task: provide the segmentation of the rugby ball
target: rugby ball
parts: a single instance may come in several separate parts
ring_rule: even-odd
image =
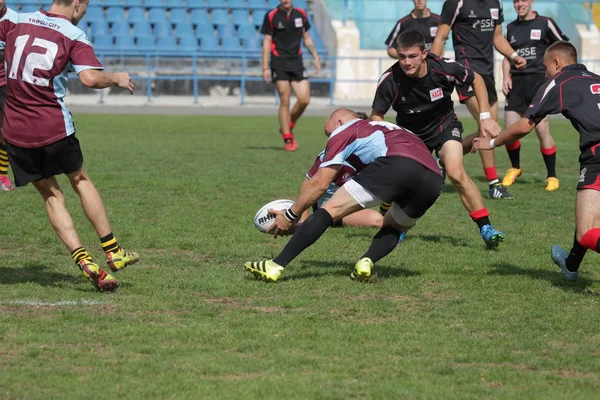
[[[268,203],[259,209],[254,218],[254,224],[256,228],[260,231],[264,233],[271,227],[274,222],[276,216],[272,214],[269,214],[267,210],[271,209],[276,210],[285,210],[291,207],[294,203],[294,201],[286,199],[278,199],[280,200],[275,200]]]

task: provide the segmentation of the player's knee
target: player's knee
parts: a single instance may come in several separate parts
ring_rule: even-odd
[[[310,97],[308,96],[304,97],[302,97],[298,98],[298,104],[303,107],[307,107],[309,105],[310,101]]]
[[[447,175],[451,181],[454,185],[463,185],[464,183],[468,178],[468,177],[464,168],[458,167],[454,167],[450,168],[447,168],[446,171]]]

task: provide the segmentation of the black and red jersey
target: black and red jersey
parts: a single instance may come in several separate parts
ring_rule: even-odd
[[[580,135],[579,145],[581,153],[579,160],[582,165],[600,164],[600,76],[590,71],[582,64],[575,64],[563,68],[561,72],[550,79],[539,88],[529,109],[525,112],[524,117],[532,119],[536,124],[542,121],[547,115],[561,113],[569,120]]]
[[[310,29],[307,13],[304,9],[294,7],[288,12],[284,11],[279,6],[266,13],[261,30],[262,35],[272,35],[271,50],[271,67],[275,69],[298,69],[298,63],[302,64],[302,58],[301,43],[304,33]]]
[[[409,30],[415,30],[421,33],[425,39],[426,48],[429,50],[431,47],[434,39],[436,35],[438,26],[440,21],[440,16],[430,12],[430,16],[425,18],[416,18],[413,13],[412,13],[398,20],[398,21],[389,35],[385,42],[386,46],[395,48],[396,46],[398,36],[403,32]]]
[[[401,68],[398,62],[393,65],[381,76],[372,106],[373,110],[379,113],[386,114],[391,106],[397,113],[396,120],[397,124],[411,131],[423,139],[435,136],[451,125],[456,118],[451,95],[456,85],[471,86],[474,79],[474,72],[452,59],[440,58],[430,54],[427,58],[427,75],[421,78],[412,78],[407,76]]]
[[[541,16],[535,13],[535,19],[521,21],[518,18],[507,25],[506,37],[510,44],[521,56],[527,60],[527,67],[519,71],[515,66],[511,66],[511,75],[526,74],[536,73],[537,74],[545,74],[545,69],[543,62],[544,54],[547,48],[555,42],[569,39],[559,28],[557,24],[550,18]]]
[[[452,29],[452,37],[456,60],[480,74],[485,75],[493,75],[494,64],[493,39],[495,28],[503,23],[502,0],[446,0],[443,5],[441,17],[441,23],[450,25]]]

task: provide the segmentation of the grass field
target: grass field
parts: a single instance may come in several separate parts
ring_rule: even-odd
[[[59,398],[262,399],[430,399],[533,398],[596,399],[600,389],[600,257],[589,251],[579,282],[566,283],[550,259],[550,246],[556,242],[569,250],[573,239],[575,186],[578,178],[577,133],[564,120],[552,120],[553,134],[558,144],[558,168],[562,188],[553,194],[544,191],[545,170],[535,134],[522,140],[524,176],[511,188],[515,201],[486,201],[493,223],[506,234],[506,241],[497,252],[488,252],[453,188],[446,192],[393,253],[377,265],[375,283],[359,284],[346,279],[354,264],[368,246],[376,230],[363,228],[332,229],[287,268],[283,280],[274,285],[255,281],[243,270],[243,262],[278,253],[286,241],[261,234],[251,225],[254,212],[269,200],[296,196],[300,181],[325,142],[321,118],[304,118],[296,129],[300,147],[298,153],[283,153],[274,117],[192,117],[77,115],[76,120],[87,167],[104,198],[117,237],[124,246],[140,252],[143,261],[117,275],[122,287],[113,294],[97,293],[81,275],[48,224],[42,202],[32,186],[0,195],[2,214],[0,234],[0,398],[37,399]],[[63,176],[67,201],[86,247],[101,261],[99,242]],[[466,157],[467,168],[482,191],[487,192],[478,155]],[[501,174],[509,164],[504,148],[496,152]]]

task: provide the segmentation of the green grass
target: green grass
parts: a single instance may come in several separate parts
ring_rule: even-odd
[[[377,279],[372,284],[357,284],[346,279],[357,258],[363,254],[376,230],[361,228],[332,229],[287,268],[283,280],[273,285],[253,280],[243,271],[243,262],[279,252],[286,240],[262,235],[251,225],[254,212],[269,200],[296,196],[300,181],[325,142],[322,132],[323,118],[304,118],[296,130],[301,150],[290,155],[282,151],[275,118],[245,117],[194,117],[78,115],[76,120],[88,170],[102,194],[117,236],[123,246],[140,252],[143,261],[117,275],[122,287],[114,294],[97,293],[80,274],[48,224],[42,202],[32,186],[0,195],[3,222],[0,231],[0,398],[46,399],[50,398],[297,399],[369,399],[597,398],[600,387],[599,256],[590,252],[582,265],[583,276],[575,283],[565,282],[550,258],[550,246],[556,242],[570,249],[574,225],[574,201],[578,172],[577,133],[564,120],[552,120],[552,132],[558,144],[558,168],[562,188],[553,194],[544,191],[545,170],[534,133],[522,141],[523,177],[511,188],[515,201],[486,201],[493,223],[507,235],[499,252],[488,252],[454,189],[444,194],[395,251],[376,266]],[[66,179],[60,179],[83,242],[100,261],[101,253],[96,237]],[[467,169],[483,192],[487,192],[478,155],[466,156]],[[504,149],[497,151],[499,173],[509,166]]]

